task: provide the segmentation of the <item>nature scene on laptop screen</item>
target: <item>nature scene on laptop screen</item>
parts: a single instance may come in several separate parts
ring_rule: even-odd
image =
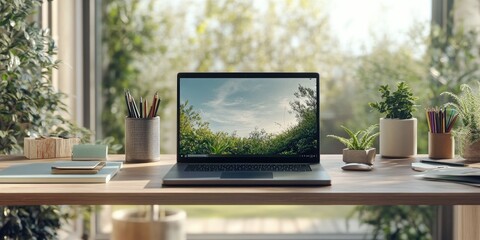
[[[314,156],[319,153],[318,142],[316,79],[304,78],[293,79],[289,78],[273,79],[224,79],[214,78],[204,79],[182,78],[180,82],[180,122],[179,129],[180,133],[179,150],[180,157],[225,156],[249,156],[253,155],[272,156]]]

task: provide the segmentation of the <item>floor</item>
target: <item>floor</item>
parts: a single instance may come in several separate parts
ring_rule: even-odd
[[[188,239],[202,240],[205,239],[245,239],[246,235],[250,240],[261,239],[365,239],[365,233],[369,232],[367,226],[360,226],[357,219],[353,218],[348,221],[344,218],[328,218],[324,219],[308,218],[187,218],[186,228],[187,228]],[[111,226],[109,216],[107,211],[102,211],[102,215],[105,214],[103,223],[98,230],[102,233],[97,234],[97,239],[108,239],[108,233],[111,232]]]
[[[345,219],[322,219],[300,218],[287,219],[273,218],[257,218],[235,219],[226,219],[209,218],[205,219],[187,219],[187,232],[190,234],[246,234],[295,234],[302,233],[306,234],[329,233],[365,233],[367,229],[364,227],[359,225],[357,221],[351,220],[347,223]]]

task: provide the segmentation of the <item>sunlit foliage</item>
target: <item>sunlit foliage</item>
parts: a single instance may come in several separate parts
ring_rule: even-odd
[[[316,99],[316,94],[314,90],[299,85],[298,90],[295,94],[296,100],[289,102],[293,113],[295,113],[298,123],[297,125],[293,126],[278,134],[267,133],[264,129],[255,128],[250,132],[248,137],[241,137],[236,135],[236,132],[229,133],[225,132],[214,132],[210,129],[209,125],[188,101],[180,105],[180,154],[202,154],[223,155],[227,154],[246,155],[252,154],[261,155],[285,155],[318,154],[318,135]]]

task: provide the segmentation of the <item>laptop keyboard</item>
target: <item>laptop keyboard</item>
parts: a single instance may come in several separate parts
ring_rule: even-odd
[[[257,171],[280,172],[301,172],[312,171],[309,164],[191,164],[186,167],[185,171],[217,172],[218,171],[224,172],[227,171]]]

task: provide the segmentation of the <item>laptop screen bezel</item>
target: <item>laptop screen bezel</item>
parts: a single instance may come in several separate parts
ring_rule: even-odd
[[[319,81],[320,75],[315,72],[263,72],[259,73],[255,72],[243,72],[241,73],[233,72],[181,72],[177,74],[177,137],[176,142],[177,151],[176,156],[179,163],[247,163],[320,163],[320,140],[319,117],[320,102],[319,95],[320,91],[319,86]],[[179,150],[180,146],[180,126],[179,122],[180,116],[180,82],[182,78],[280,78],[315,78],[316,84],[316,98],[317,106],[316,110],[317,124],[316,123],[317,131],[317,146],[318,152],[317,156],[312,157],[290,156],[285,156],[277,155],[272,157],[258,156],[252,155],[247,158],[243,157],[242,158],[234,157],[223,157],[211,156],[199,158],[190,158],[182,157]]]

